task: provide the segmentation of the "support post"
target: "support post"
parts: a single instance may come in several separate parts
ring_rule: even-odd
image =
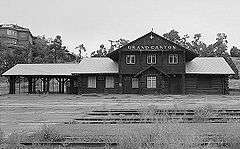
[[[34,93],[36,93],[36,80],[37,82],[36,78],[33,78],[33,82],[32,91]]]
[[[49,93],[50,83],[51,78],[50,80],[50,78],[46,78],[46,92]]]
[[[42,79],[43,83],[43,93],[46,93],[46,78],[44,78]]]
[[[70,94],[71,94],[75,93],[73,91],[74,82],[73,78],[70,78]]]
[[[19,75],[19,95],[21,92],[21,77]]]
[[[65,80],[66,79],[62,78],[62,87],[61,85],[62,90],[61,90],[63,94],[64,92],[64,88]]]
[[[9,94],[15,94],[15,87],[16,77],[14,76],[10,76],[9,79]]]
[[[58,81],[59,83],[59,93],[62,93],[62,86],[61,88],[62,84],[61,86],[62,82],[62,79],[60,77]]]
[[[32,90],[33,88],[32,83],[33,85],[32,78],[33,77],[29,77],[27,78],[28,80],[28,93],[31,94],[32,94]]]

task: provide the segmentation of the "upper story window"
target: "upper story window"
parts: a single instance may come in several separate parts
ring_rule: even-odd
[[[150,54],[152,55],[147,55],[147,64],[156,64],[156,54]]]
[[[126,55],[126,64],[135,64],[135,55]]]
[[[178,59],[178,54],[170,54],[169,57],[169,64],[178,64],[179,60]]]
[[[13,30],[8,29],[7,32],[8,35],[17,36],[17,32]]]

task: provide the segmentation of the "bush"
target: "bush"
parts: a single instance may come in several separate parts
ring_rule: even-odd
[[[43,125],[40,129],[28,136],[27,137],[27,141],[32,142],[59,142],[64,141],[64,139],[63,135],[62,135],[52,126]]]

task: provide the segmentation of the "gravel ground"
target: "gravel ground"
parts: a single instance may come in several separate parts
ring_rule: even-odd
[[[50,95],[43,94],[41,95],[4,95],[0,96],[0,127],[7,132],[11,132],[14,130],[31,129],[35,129],[44,124],[57,124],[70,121],[76,118],[82,117],[88,112],[93,110],[114,109],[138,109],[153,106],[164,109],[164,108],[168,108],[190,109],[202,106],[210,105],[215,108],[225,108],[240,109],[240,96],[210,95],[143,95],[145,96],[137,95],[94,95],[90,96],[74,95],[70,95],[60,94]]]

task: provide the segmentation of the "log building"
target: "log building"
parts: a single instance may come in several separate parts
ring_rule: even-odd
[[[108,54],[107,57],[101,58],[85,58],[78,64],[18,64],[3,74],[9,78],[10,87],[9,91],[10,95],[15,93],[16,78],[21,76],[27,78],[28,82],[28,93],[36,93],[35,84],[36,80],[42,79],[44,92],[49,92],[50,80],[55,79],[58,81],[59,93],[65,93],[64,86],[67,86],[69,93],[81,94],[92,93],[147,94],[228,94],[228,76],[235,73],[233,71],[224,58],[218,57],[200,57],[195,53],[154,33],[151,32]]]

